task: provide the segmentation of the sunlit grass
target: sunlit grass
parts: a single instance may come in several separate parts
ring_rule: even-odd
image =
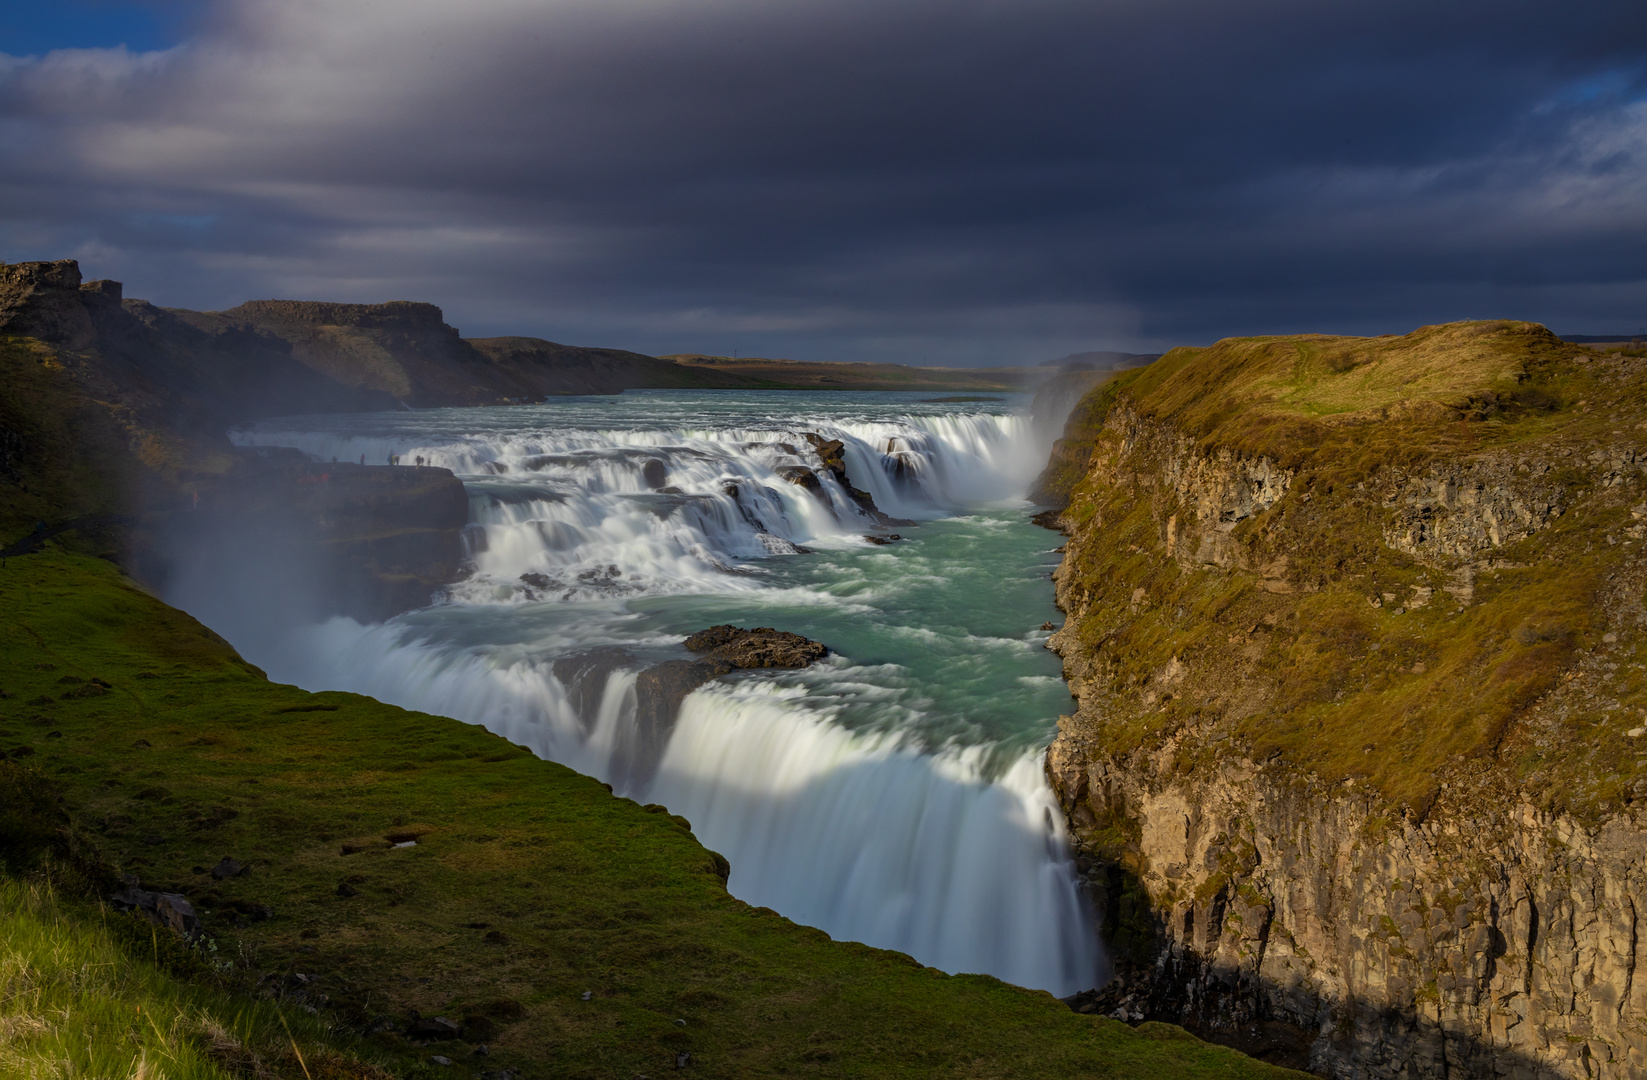
[[[603,786],[473,726],[342,693],[313,694],[270,682],[201,624],[129,586],[108,563],[49,552],[11,560],[0,576],[0,746],[31,749],[24,760],[54,788],[78,835],[146,887],[186,893],[232,971],[202,973],[202,991],[229,1002],[285,984],[293,1033],[313,1079],[344,1077],[352,1030],[371,1061],[457,1080],[509,1068],[526,1078],[576,1076],[616,1080],[671,1071],[684,1053],[701,1075],[759,1077],[795,1072],[885,1076],[1274,1076],[1274,1068],[1164,1029],[1135,1030],[1113,1020],[1075,1014],[1051,996],[980,975],[943,975],[900,954],[839,941],[727,895],[718,861],[694,839],[684,819],[614,796]],[[304,1064],[283,1055],[276,1013],[243,1012],[178,987],[139,1032],[135,996],[114,996],[111,1045],[128,1055],[85,1076],[192,1076],[188,1068],[241,1068],[212,1050],[219,1028],[275,1077],[303,1077]],[[412,1009],[462,1025],[463,1037],[416,1041],[403,1034]],[[206,870],[228,853],[253,869],[218,881]],[[137,956],[167,955],[165,934],[136,940]],[[61,1060],[67,1050],[45,1042],[36,1056]],[[62,1044],[84,1045],[85,1036],[66,1026]],[[292,1011],[299,993],[319,1014]],[[46,998],[31,1015],[55,1017]],[[417,846],[392,846],[410,832]]]
[[[350,1059],[331,1046],[332,1032],[313,1018],[266,1003],[190,984],[136,956],[122,939],[153,934],[159,952],[159,931],[151,927],[111,926],[110,921],[131,918],[60,898],[45,884],[0,879],[0,1076],[22,1080],[237,1080],[248,1077],[370,1078],[389,1075],[371,1064]]]

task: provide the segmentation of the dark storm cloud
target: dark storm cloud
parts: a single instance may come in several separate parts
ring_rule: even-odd
[[[1509,315],[1541,319],[1567,331],[1630,329],[1647,320],[1647,9],[1619,2],[1556,12],[1546,4],[1086,2],[505,2],[261,0],[212,8],[191,37],[170,51],[80,50],[0,62],[0,254],[9,259],[67,254],[161,303],[213,307],[263,295],[434,299],[466,333],[523,332],[658,351],[735,349],[812,357],[1032,361],[1087,347],[1144,345],[1242,332],[1318,329],[1381,332],[1454,317]]]

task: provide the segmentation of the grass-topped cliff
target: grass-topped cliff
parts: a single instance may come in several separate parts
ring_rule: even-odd
[[[1647,1065],[1647,985],[1639,976],[1636,914],[1647,906],[1638,866],[1647,833],[1647,608],[1647,359],[1564,344],[1534,323],[1473,321],[1371,339],[1318,336],[1230,339],[1206,348],[1179,349],[1088,394],[1041,482],[1070,538],[1056,581],[1068,622],[1053,637],[1080,705],[1061,725],[1047,760],[1124,974],[1093,1005],[1186,1024],[1208,1036],[1337,1076],[1639,1076]]]
[[[1209,766],[1232,748],[1331,784],[1370,785],[1396,810],[1425,811],[1449,781],[1465,780],[1485,799],[1527,790],[1539,804],[1598,818],[1647,793],[1647,771],[1635,760],[1647,693],[1644,677],[1641,541],[1647,444],[1647,367],[1641,359],[1568,345],[1533,323],[1485,322],[1426,327],[1401,337],[1339,338],[1318,335],[1224,340],[1208,348],[1181,348],[1092,392],[1077,410],[1042,486],[1068,502],[1062,520],[1074,533],[1059,580],[1070,619],[1055,641],[1070,663],[1082,700],[1082,733],[1118,755],[1168,747],[1184,773]]]
[[[897,954],[837,941],[728,896],[719,859],[696,842],[686,821],[611,795],[602,785],[471,726],[340,693],[312,694],[270,682],[207,629],[129,584],[105,561],[40,552],[0,568],[0,745],[55,789],[86,847],[148,888],[183,892],[203,914],[217,975],[140,975],[118,992],[122,1009],[159,1001],[159,1043],[184,1046],[206,1063],[175,1075],[303,1075],[269,1034],[278,1017],[262,1013],[233,1026],[243,1002],[276,996],[323,1025],[296,1032],[312,1067],[318,1045],[343,1077],[358,1062],[402,1076],[430,1068],[434,1054],[453,1061],[440,1075],[462,1076],[509,1068],[521,1077],[630,1077],[672,1070],[683,1053],[700,1075],[1271,1076],[1269,1068],[1159,1026],[1143,1030],[1076,1014],[1044,993],[1017,989],[985,976],[945,976]],[[144,964],[143,948],[103,940],[102,924],[125,920],[87,898],[60,915],[24,904],[0,914],[0,942],[16,972],[43,946],[42,917],[81,950],[125,949],[121,963]],[[63,1036],[107,1004],[89,982],[85,993],[57,987],[34,1016],[7,1015],[10,1060],[27,1075],[69,1075],[51,1061]],[[208,1051],[216,1029],[254,1049],[270,1072],[256,1073]],[[404,1033],[413,1011],[450,1018],[462,1036],[415,1043]],[[123,1045],[127,1069],[156,1038]],[[226,856],[247,870],[213,875]],[[206,995],[200,1014],[176,1005]]]

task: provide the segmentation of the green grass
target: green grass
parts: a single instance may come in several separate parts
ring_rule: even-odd
[[[234,996],[181,979],[142,954],[174,955],[179,947],[145,922],[60,898],[47,886],[0,879],[0,1075],[26,1080],[74,1080],[85,1077],[156,1080],[230,1080],[246,1077],[370,1080],[391,1075],[372,1062],[338,1048],[353,1041],[297,1008]]]
[[[51,780],[70,814],[120,870],[191,897],[236,980],[270,986],[299,971],[330,998],[319,1017],[345,1032],[415,1009],[459,1021],[494,1053],[476,1059],[465,1041],[416,1046],[389,1032],[368,1037],[359,1052],[400,1073],[425,1068],[437,1052],[455,1061],[442,1077],[513,1067],[529,1078],[656,1075],[690,1052],[698,1075],[1258,1077],[1284,1073],[1169,1029],[1138,1029],[1072,1013],[1050,996],[979,975],[946,976],[898,954],[840,941],[734,899],[683,819],[612,796],[602,785],[471,726],[340,693],[313,694],[270,682],[209,630],[130,585],[107,563],[57,552],[11,559],[0,576],[0,742]],[[186,995],[157,1024],[165,1046],[206,1038]],[[266,1024],[252,1032],[221,1002],[211,1015],[242,1043],[269,1046]],[[215,882],[205,871],[227,854],[252,867],[246,875]],[[251,922],[261,905],[274,917]]]

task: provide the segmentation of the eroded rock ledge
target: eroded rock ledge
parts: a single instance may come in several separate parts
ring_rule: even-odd
[[[1639,360],[1600,360],[1521,323],[1419,330],[1408,339],[1263,339],[1200,351],[1230,380],[1294,379],[1326,398],[1338,373],[1371,387],[1476,367],[1480,381],[1319,422],[1213,383],[1189,395],[1173,383],[1208,376],[1192,349],[1167,356],[1169,368],[1108,389],[1051,463],[1070,499],[1056,519],[1070,540],[1055,582],[1067,623],[1051,638],[1078,702],[1046,760],[1117,963],[1118,981],[1071,1004],[1130,1020],[1165,1019],[1272,1060],[1336,1077],[1647,1077],[1647,980],[1638,977],[1639,917],[1647,907],[1647,725],[1643,725],[1647,572],[1640,545],[1647,508],[1647,373]]]
[[[722,623],[688,636],[683,646],[701,658],[688,660],[667,660],[642,669],[634,680],[634,724],[623,729],[614,756],[614,782],[621,790],[642,787],[652,779],[678,719],[684,697],[710,681],[742,669],[803,668],[829,655],[828,647],[803,636],[770,628],[747,629]],[[586,731],[592,730],[611,675],[621,669],[634,669],[637,658],[626,649],[606,646],[559,659],[551,670],[564,687]]]

